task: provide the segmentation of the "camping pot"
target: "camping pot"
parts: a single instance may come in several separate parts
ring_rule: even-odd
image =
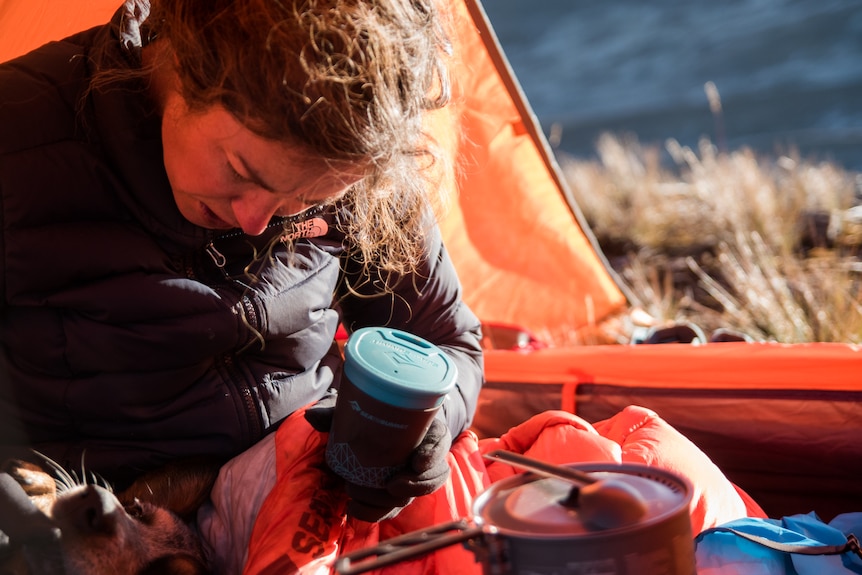
[[[615,575],[692,575],[696,573],[694,547],[689,511],[693,491],[687,481],[664,470],[633,464],[589,464],[565,466],[588,474],[599,481],[611,481],[628,487],[645,504],[641,515],[625,524],[608,527],[598,527],[581,519],[578,509],[566,504],[575,489],[570,482],[530,472],[510,477],[494,484],[474,500],[472,521],[463,520],[409,533],[343,556],[336,561],[335,570],[342,575],[353,575],[408,560],[460,542],[475,555],[486,575],[570,575],[592,574]]]

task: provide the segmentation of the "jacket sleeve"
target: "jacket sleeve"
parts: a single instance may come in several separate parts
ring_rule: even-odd
[[[458,371],[457,385],[444,402],[442,410],[453,438],[470,426],[483,382],[483,361],[481,343],[481,328],[479,320],[461,299],[462,290],[456,271],[443,245],[439,230],[435,227],[427,239],[427,256],[419,270],[415,274],[390,279],[388,290],[384,288],[383,280],[377,277],[373,269],[366,274],[362,274],[360,262],[350,260],[345,263],[345,273],[339,289],[340,304],[344,326],[350,332],[369,326],[385,326],[403,330],[423,338],[441,347],[455,363]]]

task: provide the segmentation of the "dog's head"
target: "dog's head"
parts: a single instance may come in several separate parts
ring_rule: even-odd
[[[56,482],[56,492],[45,494],[43,487],[33,487],[40,480],[38,472],[15,472],[15,485],[21,493],[9,493],[14,490],[9,481],[0,482],[4,488],[0,498],[5,498],[5,516],[0,527],[8,536],[5,548],[0,543],[0,573],[18,575],[38,575],[58,573],[68,575],[134,574],[201,575],[209,573],[199,539],[191,527],[176,514],[154,501],[167,486],[174,487],[167,496],[176,498],[176,491],[188,494],[195,490],[188,485],[194,482],[198,492],[208,492],[210,475],[181,473],[174,468],[165,479],[153,474],[135,484],[127,494],[115,495],[107,485],[92,482],[83,484],[66,474]],[[184,501],[188,507],[199,503],[201,493],[196,493],[194,502]],[[136,493],[149,496],[139,498]]]
[[[58,496],[51,510],[51,518],[60,532],[60,542],[67,575],[112,574],[124,573],[137,574],[163,573],[202,574],[207,573],[199,542],[189,527],[171,512],[163,508],[136,500],[124,507],[108,489],[92,484],[77,487]]]

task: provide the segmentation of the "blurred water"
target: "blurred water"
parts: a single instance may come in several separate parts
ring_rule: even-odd
[[[604,2],[580,0],[484,0],[483,4],[513,69],[546,133],[554,123],[562,127],[561,151],[580,156],[593,156],[596,136],[603,131],[636,134],[641,142],[662,142],[669,137],[691,146],[703,135],[734,149],[744,144],[771,156],[796,148],[806,158],[836,161],[850,169],[862,171],[862,0],[611,0]],[[703,86],[708,81],[714,82],[721,96],[724,139],[711,112]]]

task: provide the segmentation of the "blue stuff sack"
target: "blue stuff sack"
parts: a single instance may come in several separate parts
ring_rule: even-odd
[[[697,575],[820,575],[852,573],[862,575],[862,552],[859,541],[854,534],[862,534],[862,513],[847,513],[839,515],[826,525],[814,512],[775,519],[743,518],[701,532],[695,539]]]

